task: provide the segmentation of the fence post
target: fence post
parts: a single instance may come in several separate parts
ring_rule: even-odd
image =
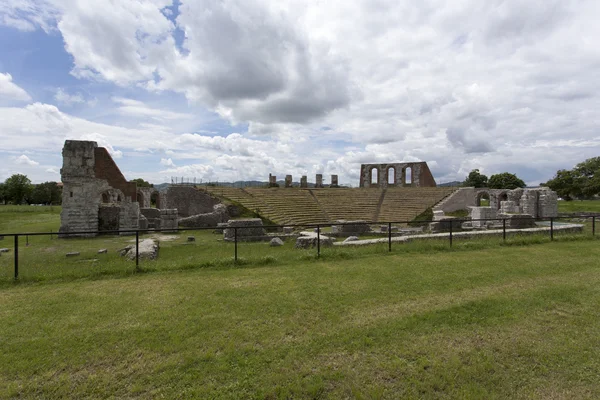
[[[317,257],[320,257],[320,225],[317,225],[317,248],[318,252]]]
[[[136,230],[136,270],[139,269],[139,232],[140,231]]]
[[[503,222],[503,240],[505,243],[506,239],[506,220],[504,217]]]
[[[234,227],[234,249],[235,247],[234,254],[234,262],[237,263],[238,259],[238,252],[237,233],[237,227]]]
[[[392,248],[392,244],[391,237],[392,239],[391,230],[391,222],[388,222],[388,251],[391,252]]]
[[[595,216],[592,216],[592,233],[594,237],[595,235]]]
[[[15,235],[14,238],[14,279],[16,280],[18,279],[19,271],[18,247],[18,236],[20,235]]]
[[[26,247],[29,246],[28,235],[26,235]]]
[[[452,220],[450,220],[449,223],[450,227],[449,234],[449,241],[450,247],[452,247],[453,239],[453,227]]]
[[[550,235],[551,241],[554,240],[554,234],[553,225],[554,217],[550,217]]]

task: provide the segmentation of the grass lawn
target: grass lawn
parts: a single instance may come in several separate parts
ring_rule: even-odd
[[[262,243],[240,243],[241,263],[231,263],[233,244],[217,242],[215,234],[194,232],[196,243],[185,245],[185,233],[161,244],[160,259],[142,262],[144,273],[136,273],[132,263],[119,259],[115,250],[131,237],[102,237],[92,240],[62,240],[34,237],[23,248],[23,279],[17,284],[6,278],[0,286],[0,398],[263,398],[436,398],[534,398],[545,399],[600,398],[600,242],[585,235],[564,237],[550,244],[548,237],[512,238],[502,247],[497,239],[457,241],[451,250],[444,240],[395,246],[390,254],[386,245],[355,249],[324,249],[323,257],[317,260],[313,251],[292,250],[291,242],[280,248],[270,248]],[[27,212],[0,207],[0,232],[33,230],[40,225],[56,230],[57,213],[48,209]],[[80,260],[66,260],[63,253],[71,246],[83,251]],[[0,256],[0,271],[12,272],[12,257]],[[111,248],[105,260],[95,253],[99,247]],[[5,238],[0,247],[10,247]]]
[[[203,269],[135,275],[124,278],[13,285],[0,289],[0,382],[0,397],[73,398],[113,397],[281,398],[600,398],[600,272],[600,248],[597,241],[575,241],[529,246],[518,246],[460,252],[403,255],[220,269]]]
[[[559,201],[558,204],[559,212],[600,212],[600,200],[574,200],[570,201]]]

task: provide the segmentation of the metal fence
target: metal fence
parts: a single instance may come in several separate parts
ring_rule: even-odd
[[[574,217],[558,217],[535,219],[538,226],[532,229],[520,229],[507,227],[507,218],[476,219],[464,218],[463,222],[471,222],[495,223],[495,229],[479,230],[469,232],[462,229],[457,229],[451,220],[401,221],[379,222],[360,221],[361,224],[379,226],[380,231],[374,232],[373,237],[377,238],[377,243],[387,243],[387,251],[391,252],[396,238],[439,239],[447,240],[448,246],[452,247],[455,239],[468,236],[487,235],[493,235],[502,236],[502,240],[506,241],[508,235],[522,233],[540,233],[549,236],[551,241],[555,239],[556,232],[577,226],[583,227],[591,225],[591,235],[596,236],[596,215],[581,215],[577,216],[578,224],[559,222],[563,220],[572,220]],[[19,247],[25,239],[25,246],[29,245],[30,237],[43,236],[50,236],[50,239],[75,237],[100,238],[104,235],[135,236],[135,269],[140,268],[140,256],[139,247],[141,234],[160,233],[174,233],[215,230],[215,227],[204,227],[194,228],[187,227],[169,230],[140,229],[130,230],[61,232],[34,232],[0,233],[0,238],[13,238],[14,280],[18,280],[20,263]],[[261,227],[268,231],[281,231],[284,227],[296,229],[312,229],[314,236],[314,249],[316,257],[320,257],[322,250],[322,238],[326,233],[322,230],[334,226],[357,225],[357,221],[344,223],[265,225]],[[393,231],[398,225],[407,226],[426,225],[432,223],[441,223],[444,231],[440,233],[430,234],[429,233],[406,235]],[[233,262],[238,263],[238,244],[245,242],[242,231],[246,229],[256,229],[256,226],[237,226],[235,227],[221,228],[233,230]],[[520,218],[511,218],[512,222]],[[548,226],[540,226],[541,222]],[[279,235],[271,235],[275,238]]]

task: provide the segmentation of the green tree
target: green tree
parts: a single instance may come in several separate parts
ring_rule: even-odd
[[[469,174],[463,184],[463,186],[468,187],[474,187],[478,188],[485,187],[487,186],[488,178],[487,176],[480,173],[478,169],[473,169]]]
[[[8,200],[6,195],[6,191],[4,183],[0,183],[0,204],[5,204]]]
[[[137,187],[153,187],[154,185],[148,182],[141,178],[137,178],[130,181],[137,184]]]
[[[5,190],[7,199],[14,204],[20,204],[27,200],[32,190],[31,180],[26,175],[18,174],[14,174],[5,181]]]
[[[33,189],[30,196],[29,201],[30,203],[39,204],[60,204],[62,199],[62,189],[58,186],[56,182],[45,182],[41,184],[33,185]]]
[[[600,194],[600,157],[595,157],[586,160],[578,164],[571,170],[558,170],[554,178],[540,185],[546,186],[555,191],[561,197],[566,200],[571,200],[574,198],[588,198]]]
[[[522,188],[526,186],[525,182],[519,178],[514,174],[506,172],[498,174],[491,175],[488,181],[488,187],[492,189],[511,189]]]

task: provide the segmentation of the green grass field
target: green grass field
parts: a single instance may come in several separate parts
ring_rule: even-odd
[[[593,212],[597,213],[600,212],[600,200],[574,200],[572,201],[559,201],[558,204],[559,208],[559,212]]]
[[[503,245],[496,239],[457,242],[451,249],[444,240],[395,246],[391,254],[384,245],[358,249],[325,249],[322,259],[316,259],[314,251],[292,250],[290,245],[273,249],[260,243],[240,245],[241,263],[232,264],[233,245],[217,242],[215,234],[193,232],[197,242],[185,245],[185,233],[161,246],[160,260],[143,262],[143,273],[137,273],[132,264],[117,257],[115,250],[130,237],[103,237],[92,240],[63,240],[33,237],[23,251],[23,279],[19,284],[6,279],[0,287],[0,398],[251,398],[264,399],[287,398],[432,398],[487,398],[592,399],[600,397],[600,244],[589,235],[559,237],[552,244],[547,237],[513,238]],[[56,230],[57,210],[22,212],[0,208],[0,232],[13,231],[22,226],[34,229],[40,224]],[[81,259],[67,262],[63,253],[70,245],[83,250]],[[11,271],[10,254],[0,256],[0,266]],[[111,248],[106,259],[99,259],[96,248]],[[27,264],[39,269],[28,274]],[[0,247],[10,247],[5,238]]]

